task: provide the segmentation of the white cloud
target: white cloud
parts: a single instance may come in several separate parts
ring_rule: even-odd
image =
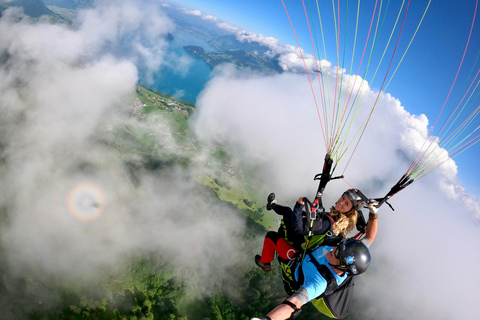
[[[173,172],[155,177],[139,170],[133,182],[131,169],[125,163],[139,163],[138,156],[107,147],[117,141],[112,132],[124,133],[140,124],[123,117],[126,107],[133,104],[139,66],[155,72],[160,65],[172,62],[165,52],[165,37],[175,25],[150,2],[104,1],[97,8],[81,11],[79,23],[74,29],[66,26],[30,22],[26,17],[18,21],[15,10],[8,10],[0,20],[0,113],[0,150],[2,159],[0,167],[0,207],[8,209],[8,225],[2,225],[2,251],[10,273],[20,273],[33,264],[36,270],[58,276],[76,274],[95,274],[100,266],[116,266],[133,250],[149,250],[176,255],[183,266],[199,266],[201,283],[208,288],[216,281],[210,276],[213,265],[221,270],[223,261],[228,266],[239,263],[237,235],[242,229],[242,221],[229,209],[211,202],[208,194],[203,194],[185,173]],[[209,208],[199,221],[198,210],[185,210],[180,204],[186,197]],[[189,241],[195,241],[195,249],[177,245],[185,239],[185,234],[189,234]],[[145,122],[143,130],[159,130],[160,122]],[[165,134],[158,142],[175,146],[175,140]],[[176,60],[170,67],[182,70],[181,61]],[[71,198],[79,188],[87,195]],[[92,222],[81,215],[94,212]],[[205,229],[217,232],[198,232]],[[184,218],[190,221],[186,226]]]
[[[202,19],[212,21],[217,21],[218,19],[217,17],[210,15],[204,15],[203,14]]]
[[[218,20],[218,19],[216,16],[205,14],[199,10],[193,10],[185,8],[180,8],[180,12],[181,11],[186,14],[196,16],[201,18],[201,19],[214,22]]]
[[[217,22],[217,26],[222,29],[232,32],[236,32],[238,29],[238,28],[227,23],[223,22],[219,22],[218,24]]]
[[[92,47],[82,54],[98,54],[104,49],[119,58],[124,58],[135,63],[138,67],[147,72],[147,78],[162,65],[167,64],[165,50],[167,45],[166,35],[174,29],[174,23],[154,3],[147,1],[134,2],[126,0],[122,0],[113,5],[110,1],[99,2],[97,7],[93,9],[80,11],[79,16],[80,28],[75,36],[89,42],[85,44]],[[179,68],[182,68],[182,64],[178,63]]]
[[[55,273],[82,272],[100,265],[119,262],[123,253],[133,249],[159,248],[177,254],[180,261],[187,266],[198,265],[204,275],[212,276],[211,268],[224,269],[219,263],[235,264],[244,257],[237,257],[237,233],[244,224],[220,206],[209,207],[211,215],[196,219],[197,212],[181,210],[179,204],[186,198],[208,201],[183,175],[173,172],[159,178],[142,175],[136,184],[129,180],[129,173],[117,153],[107,151],[94,141],[107,120],[113,121],[111,109],[124,106],[123,102],[131,98],[137,78],[137,63],[152,69],[170,61],[165,54],[163,38],[174,26],[157,8],[122,1],[83,12],[77,30],[46,24],[31,25],[26,19],[19,22],[7,14],[0,21],[0,113],[0,139],[2,150],[0,204],[12,211],[9,228],[1,231],[11,268],[21,272],[23,263],[34,263],[40,269]],[[453,161],[394,196],[391,202],[397,210],[392,213],[386,206],[381,209],[379,236],[372,248],[374,260],[365,282],[358,285],[357,299],[366,298],[371,309],[366,311],[370,317],[395,319],[452,318],[474,318],[480,310],[474,299],[479,296],[480,280],[476,272],[469,272],[464,282],[456,279],[466,264],[475,266],[480,258],[474,254],[479,246],[477,221],[472,216],[480,217],[478,201],[466,193],[456,179],[456,168]],[[264,168],[260,189],[275,191],[279,201],[291,204],[299,196],[313,197],[317,184],[311,178],[321,170],[325,149],[317,113],[305,75],[288,73],[268,77],[241,72],[227,67],[216,74],[198,100],[197,124],[198,134],[232,144],[235,158]],[[403,173],[427,134],[428,118],[409,114],[396,99],[387,94],[382,97],[360,146],[345,172],[346,180],[371,196],[383,195]],[[92,224],[79,221],[65,199],[75,186],[85,180],[98,187],[105,196],[102,218]],[[261,41],[270,46],[271,54],[279,54],[283,69],[303,72],[298,48],[280,45],[272,38],[244,34],[246,41]],[[346,75],[343,81],[366,93],[365,105],[370,105],[378,98],[365,81]],[[332,204],[348,184],[338,180],[329,183],[324,204]],[[335,69],[326,61],[318,61],[324,76],[335,74]],[[190,232],[195,247],[177,245]],[[178,225],[180,214],[187,214],[191,225]],[[316,59],[307,56],[309,70],[317,70]],[[129,43],[128,50],[116,46],[121,41]],[[335,173],[342,174],[345,164],[343,160]],[[92,200],[85,200],[87,210]],[[358,119],[367,116],[363,110]],[[219,232],[199,232],[206,229]]]
[[[258,35],[254,33],[243,30],[243,31],[237,33],[237,39],[242,42],[246,41],[249,42],[257,42],[268,47],[272,47],[273,48],[279,46],[279,41],[276,39],[272,37],[266,37],[262,35]]]
[[[456,166],[452,160],[394,196],[390,201],[396,210],[392,213],[386,205],[380,210],[380,232],[372,248],[373,258],[372,269],[358,286],[357,297],[362,303],[361,311],[365,318],[412,319],[437,318],[471,318],[480,312],[479,306],[472,300],[479,294],[480,276],[470,272],[465,282],[458,281],[457,275],[462,269],[462,261],[467,261],[468,265],[477,265],[480,259],[474,252],[479,245],[479,200],[467,195],[456,180]],[[234,156],[262,167],[265,176],[262,188],[276,193],[279,201],[291,205],[300,196],[314,197],[317,185],[311,178],[321,170],[325,153],[323,138],[308,81],[305,75],[287,73],[271,76],[250,75],[232,68],[223,68],[210,82],[197,102],[196,127],[200,134],[234,146]],[[424,115],[411,115],[402,107],[400,101],[385,93],[380,99],[366,132],[352,160],[344,172],[344,167],[349,156],[344,156],[337,169],[336,174],[344,173],[347,181],[371,197],[384,196],[407,169],[428,134],[428,121]],[[341,192],[351,186],[338,179],[328,185],[324,199],[326,206],[333,204]],[[370,107],[376,101],[378,93],[371,90],[365,81],[361,91],[366,93],[363,104]],[[361,110],[350,132],[354,132],[368,110]],[[348,83],[348,75],[344,75],[343,84]],[[331,84],[335,77],[331,71]],[[351,86],[354,78],[350,77]]]
[[[191,15],[198,16],[202,16],[202,12],[199,10],[193,10],[185,8],[180,9],[185,13]]]
[[[267,37],[243,30],[236,32],[237,39],[242,42],[256,42],[263,46],[267,47],[269,49],[266,54],[272,58],[278,55],[279,66],[285,71],[301,73],[305,72],[305,67],[310,72],[315,72],[318,70],[322,70],[325,64],[329,64],[326,60],[319,61],[313,56],[304,52],[297,47],[289,45],[282,44],[276,39],[272,37]]]

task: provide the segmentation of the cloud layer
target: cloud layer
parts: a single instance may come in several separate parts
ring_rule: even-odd
[[[235,213],[212,200],[210,195],[202,193],[190,174],[172,171],[152,174],[139,169],[134,174],[128,164],[142,164],[139,155],[108,147],[118,143],[118,135],[125,134],[126,126],[140,125],[126,117],[126,109],[134,103],[139,68],[152,72],[170,60],[165,57],[166,37],[174,25],[153,2],[103,1],[96,8],[80,11],[78,24],[72,28],[40,22],[34,24],[25,17],[18,21],[21,12],[14,8],[7,10],[0,20],[0,96],[1,164],[0,208],[5,208],[8,223],[2,226],[1,234],[5,258],[11,274],[20,275],[34,265],[37,272],[62,276],[95,274],[102,266],[120,266],[127,255],[138,250],[176,256],[178,265],[198,268],[203,289],[213,286],[215,279],[210,278],[212,263],[220,269],[223,260],[227,267],[239,263],[237,234],[243,229],[243,220],[236,217]],[[209,209],[202,214],[180,205],[185,199]],[[162,125],[158,120],[142,124],[157,129]]]
[[[121,263],[124,255],[134,250],[156,250],[177,255],[179,264],[199,267],[201,274],[211,276],[212,267],[223,271],[221,262],[231,265],[245,261],[238,254],[238,236],[244,222],[227,208],[209,201],[185,173],[173,172],[150,175],[137,172],[135,182],[125,162],[140,161],[135,156],[106,149],[102,143],[114,141],[108,133],[127,120],[117,114],[135,100],[133,94],[140,67],[153,72],[161,65],[171,61],[165,55],[165,36],[175,26],[158,8],[147,2],[119,1],[103,1],[97,9],[82,11],[78,25],[73,28],[15,20],[19,13],[10,8],[0,20],[0,130],[1,166],[0,205],[9,213],[7,225],[1,226],[2,241],[11,272],[21,272],[32,263],[45,273],[66,274],[88,274],[101,266]],[[372,248],[374,259],[371,270],[358,287],[357,297],[368,306],[364,317],[393,319],[454,318],[474,318],[480,309],[473,299],[479,296],[480,278],[474,271],[458,281],[462,267],[477,265],[479,205],[458,183],[454,161],[402,191],[391,200],[396,210],[392,213],[386,206],[381,209],[379,236]],[[289,73],[267,77],[227,67],[218,70],[199,99],[195,124],[199,135],[230,145],[235,159],[263,168],[258,188],[276,192],[280,201],[290,204],[299,196],[312,197],[317,185],[312,179],[321,169],[325,152],[322,134],[309,86],[304,75]],[[382,196],[404,172],[427,133],[428,118],[409,114],[398,100],[386,94],[382,98],[355,156],[344,172],[347,182],[372,196]],[[299,71],[304,67],[294,47],[281,46],[273,39],[242,32],[245,41],[257,41],[270,45],[272,54],[279,54],[285,70]],[[351,186],[338,179],[328,186],[325,203],[333,204],[340,193]],[[204,205],[204,211],[185,210],[180,205],[186,199]],[[367,104],[376,99],[376,93],[365,86]],[[334,72],[325,60],[321,68]],[[188,232],[186,245],[178,246]],[[340,175],[345,169],[343,165],[336,170]],[[208,289],[213,283],[203,283]]]
[[[474,265],[480,262],[478,256],[473,253],[480,244],[478,236],[480,212],[477,200],[466,194],[456,179],[456,166],[452,160],[390,199],[396,210],[392,212],[385,204],[380,213],[380,229],[376,242],[372,247],[373,257],[372,270],[356,292],[368,307],[364,318],[409,319],[439,318],[471,318],[480,311],[472,299],[479,294],[480,276],[469,273],[468,280],[461,284],[456,276],[462,267],[458,259]],[[225,66],[211,81],[197,102],[198,108],[196,127],[199,133],[235,147],[234,156],[264,166],[266,175],[264,188],[276,192],[279,201],[291,204],[300,196],[313,197],[317,186],[311,179],[321,170],[325,153],[323,138],[306,75],[288,73],[267,77],[249,74]],[[340,180],[329,182],[324,199],[326,205],[332,205],[341,193],[351,185],[360,189],[369,197],[382,197],[406,170],[428,133],[428,120],[424,115],[417,116],[408,113],[397,99],[385,94],[381,98],[367,130],[352,160],[344,172],[348,184]],[[364,86],[367,93],[364,105],[372,105],[379,94]],[[338,173],[344,170],[345,161],[342,160]]]

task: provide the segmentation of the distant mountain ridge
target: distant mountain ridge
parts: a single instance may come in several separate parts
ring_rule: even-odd
[[[238,40],[237,35],[231,34],[232,35],[227,35],[212,39],[208,39],[206,40],[208,44],[220,50],[226,50],[239,49],[251,52],[254,52],[264,54],[271,49],[257,42],[253,41],[251,42]]]
[[[232,63],[240,68],[250,68],[254,70],[266,73],[280,73],[284,71],[280,66],[276,58],[270,58],[266,56],[257,54],[244,50],[238,49],[215,52],[205,51],[202,47],[194,46],[186,46],[183,48],[193,55],[202,59],[212,67],[214,67],[223,63]]]
[[[71,9],[75,9],[79,8],[92,6],[94,2],[94,0],[43,0],[43,3],[48,6],[56,6],[62,8]]]

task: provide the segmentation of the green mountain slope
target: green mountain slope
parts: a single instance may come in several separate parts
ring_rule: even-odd
[[[16,6],[22,7],[26,15],[37,18],[43,15],[54,15],[54,13],[46,7],[42,0],[15,0],[6,2],[0,5],[0,13],[2,10],[2,5],[4,9],[9,7]]]
[[[142,175],[168,180],[172,172],[194,183],[194,196],[177,205],[188,210],[195,210],[200,219],[216,214],[209,209],[214,205],[227,209],[232,219],[245,221],[246,230],[242,224],[238,232],[242,236],[235,255],[246,259],[242,264],[216,271],[232,275],[217,280],[214,273],[207,275],[214,284],[207,294],[200,284],[202,276],[199,270],[178,263],[174,254],[159,249],[154,252],[135,250],[125,253],[124,263],[114,266],[106,266],[90,275],[89,279],[73,276],[67,278],[41,272],[36,265],[25,266],[28,276],[15,275],[9,272],[4,260],[0,259],[0,307],[6,319],[157,319],[181,320],[212,319],[248,319],[256,315],[264,314],[284,298],[279,268],[275,269],[267,275],[253,263],[253,256],[260,251],[258,240],[269,230],[274,230],[278,225],[273,214],[264,209],[264,198],[251,186],[248,169],[238,167],[228,152],[228,146],[213,145],[198,139],[190,126],[189,118],[195,111],[195,105],[142,86],[137,86],[135,102],[123,110],[122,122],[105,123],[95,136],[99,144],[122,159],[130,175],[123,178],[132,184],[132,191]],[[0,237],[8,224],[8,208],[0,208]],[[182,183],[174,180],[169,182],[172,189],[181,191]],[[0,257],[5,256],[0,242]],[[188,244],[189,235],[185,233],[184,238]],[[217,232],[205,229],[198,232]],[[188,245],[180,241],[179,246]],[[124,241],[129,241],[127,233]]]
[[[34,19],[39,19],[42,17],[48,17],[48,19],[51,23],[72,24],[71,17],[71,13],[65,14],[60,14],[53,11],[46,7],[42,1],[43,0],[12,0],[14,1],[2,2],[0,4],[0,15],[2,15],[5,10],[10,7],[21,7],[26,15]]]

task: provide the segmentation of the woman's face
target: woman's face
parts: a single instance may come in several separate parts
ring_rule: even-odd
[[[337,201],[335,205],[335,209],[338,211],[342,213],[346,213],[350,211],[353,207],[353,203],[352,202],[346,194],[343,194]]]

